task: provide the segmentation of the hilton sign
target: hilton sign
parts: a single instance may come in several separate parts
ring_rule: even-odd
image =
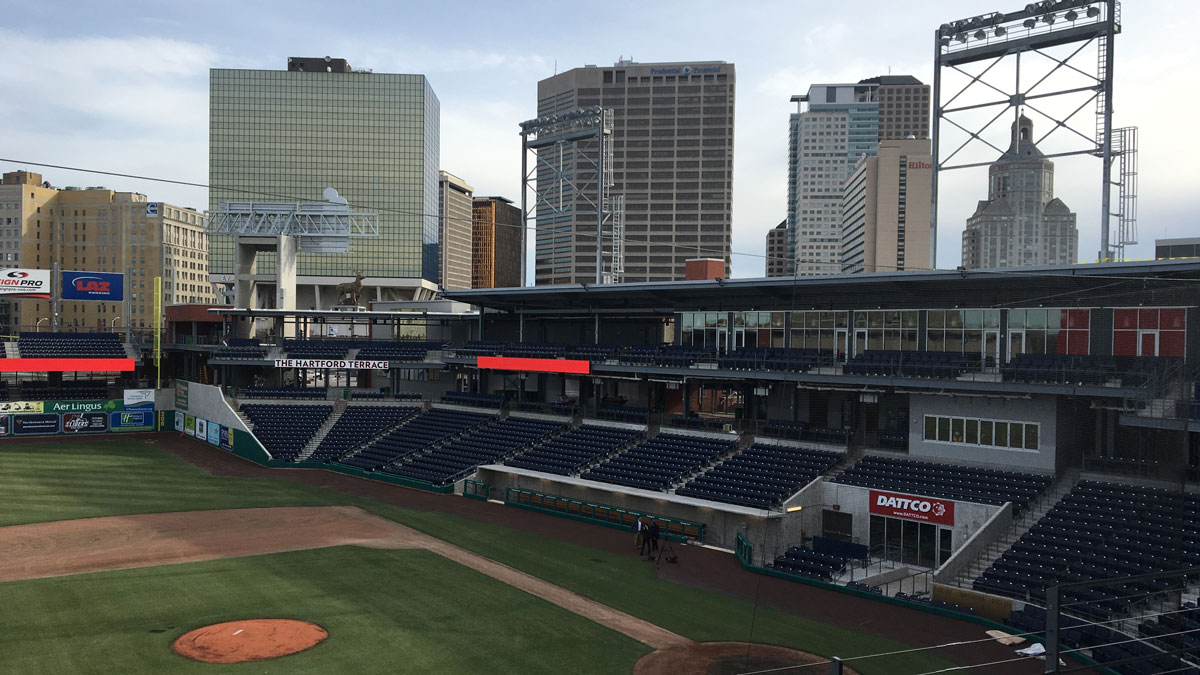
[[[929,161],[917,161],[909,161],[907,167],[909,169],[931,169],[933,164]]]

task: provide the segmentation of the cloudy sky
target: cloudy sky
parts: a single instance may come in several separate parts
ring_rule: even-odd
[[[474,185],[479,193],[518,196],[520,183],[518,121],[535,116],[536,82],[558,70],[631,58],[640,61],[726,60],[737,66],[734,184],[734,276],[762,276],[765,231],[785,218],[788,99],[814,83],[854,81],[879,74],[911,74],[932,83],[933,30],[942,22],[992,11],[1013,11],[1022,4],[972,0],[907,3],[873,0],[850,3],[780,2],[612,2],[590,5],[541,2],[378,3],[256,2],[150,0],[106,3],[0,0],[0,41],[7,64],[0,70],[0,158],[0,170],[37,169],[19,162],[39,162],[204,183],[207,177],[207,80],[209,67],[284,69],[287,56],[336,56],[377,72],[425,73],[442,103],[441,165]],[[1200,54],[1193,28],[1200,23],[1200,4],[1166,0],[1125,2],[1122,34],[1116,41],[1115,125],[1140,127],[1139,207],[1140,245],[1129,248],[1130,257],[1152,256],[1155,237],[1200,236],[1194,139],[1200,91],[1195,85]],[[1092,258],[1098,247],[1100,172],[1096,158],[1064,158],[1057,163],[1057,195],[1079,214],[1081,259]],[[962,224],[986,192],[984,169],[967,169],[943,174],[938,267],[959,265]],[[203,208],[208,203],[205,189],[41,168],[53,185],[98,185],[143,192],[156,199]],[[1061,129],[1045,142],[1049,150],[1077,149],[1080,139]],[[1077,97],[1043,105],[1047,114],[1066,115],[1085,101]],[[1041,76],[1051,61],[1028,55],[1024,82]],[[1006,137],[1009,114],[989,128],[994,143]],[[1093,128],[1092,107],[1071,118],[1084,131]],[[960,154],[962,159],[991,160],[983,145]],[[988,76],[1009,83],[1014,75],[998,66]],[[1090,46],[1077,58],[1085,71],[1095,58]],[[1074,74],[1054,80],[1070,87],[1087,83]],[[960,100],[981,100],[987,92],[977,87]],[[1029,114],[1042,131],[1053,126],[1035,113]],[[946,74],[948,89],[962,75]]]

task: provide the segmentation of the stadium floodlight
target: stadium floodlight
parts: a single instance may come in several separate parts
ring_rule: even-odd
[[[1040,139],[1032,139],[1038,145],[1051,134],[1064,140],[1046,158],[1088,154],[1101,159],[1101,246],[1096,257],[1103,260],[1122,259],[1125,245],[1136,243],[1135,198],[1136,134],[1113,128],[1113,38],[1121,32],[1119,0],[1026,0],[1022,10],[986,14],[940,24],[935,34],[936,65],[932,94],[935,102],[931,147],[935,159],[931,190],[931,227],[936,233],[938,173],[945,170],[987,166],[991,152],[1001,155],[1009,140],[999,121],[1006,107],[1015,116],[1032,113],[1048,119],[1051,123]],[[942,97],[942,72],[955,76],[955,88]],[[1021,71],[1031,61],[1038,64],[1034,77],[1022,77]],[[1010,63],[1017,77],[1004,78],[999,62]],[[1095,117],[1084,123],[1082,111],[1094,105]],[[1090,78],[1080,85],[1067,71]],[[931,260],[936,260],[936,237],[931,237]],[[1113,209],[1114,191],[1120,191],[1120,208]],[[943,148],[945,130],[954,143]],[[968,90],[981,93],[972,102]],[[1116,219],[1117,231],[1111,231],[1110,221]],[[1120,164],[1121,178],[1112,174]],[[1094,44],[1094,55],[1085,49]]]

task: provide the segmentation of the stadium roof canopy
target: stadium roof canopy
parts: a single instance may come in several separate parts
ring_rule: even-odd
[[[945,308],[1137,306],[1197,305],[1200,294],[1200,259],[1174,260],[999,269],[926,271],[795,278],[788,277],[609,284],[599,285],[581,284],[444,291],[444,297],[504,312],[541,313],[671,313],[677,311],[728,311],[834,309],[859,310]]]

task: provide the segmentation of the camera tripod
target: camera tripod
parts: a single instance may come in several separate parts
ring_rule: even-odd
[[[669,538],[663,537],[661,540],[661,546],[655,559],[656,568],[660,565],[664,558],[666,558],[666,562],[672,564],[678,564],[678,559]]]

